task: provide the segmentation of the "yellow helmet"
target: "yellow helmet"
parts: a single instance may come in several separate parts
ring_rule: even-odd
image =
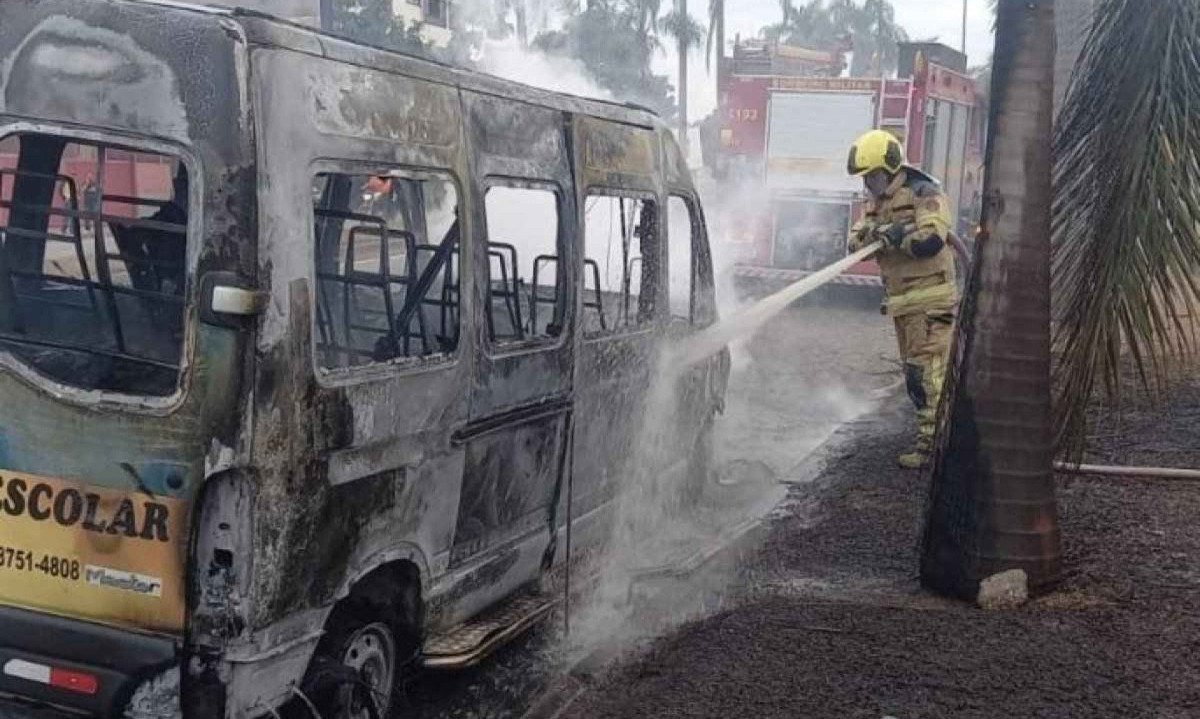
[[[892,134],[884,130],[871,130],[858,138],[850,148],[847,168],[849,175],[860,176],[877,169],[883,169],[893,174],[899,171],[904,161],[904,152],[899,140]]]

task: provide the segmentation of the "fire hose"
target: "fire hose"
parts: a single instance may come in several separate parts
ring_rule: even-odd
[[[750,334],[793,302],[819,288],[859,263],[869,258],[884,246],[883,241],[875,241],[834,263],[812,273],[730,317],[724,319],[694,336],[672,353],[669,366],[682,370],[708,358],[734,340]],[[949,233],[949,242],[967,267],[971,262],[971,254],[963,241],[954,233]]]
[[[953,231],[948,234],[949,243],[962,262],[964,267],[970,269],[972,262],[972,255],[969,249],[960,237]]]
[[[1084,464],[1076,464],[1068,462],[1057,462],[1053,465],[1056,471],[1070,474],[1108,476],[1155,479],[1170,479],[1190,481],[1200,481],[1200,470],[1180,468],[1123,466]]]
[[[810,274],[794,283],[698,333],[672,353],[671,365],[679,369],[685,369],[711,356],[733,341],[752,333],[793,302],[826,284],[847,270],[870,257],[884,245],[881,241],[876,241],[840,260]]]

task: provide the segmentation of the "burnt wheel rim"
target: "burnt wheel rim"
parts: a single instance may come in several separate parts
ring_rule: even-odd
[[[344,686],[340,691],[341,716],[347,719],[386,719],[389,707],[396,665],[395,643],[391,632],[387,625],[377,622],[358,629],[348,639],[341,663],[355,671],[359,678],[358,686]],[[375,712],[367,705],[368,701],[373,703]]]

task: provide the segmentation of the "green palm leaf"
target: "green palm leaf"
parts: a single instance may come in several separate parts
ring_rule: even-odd
[[[1060,359],[1054,373],[1056,422],[1060,449],[1073,458],[1081,457],[1088,404],[1102,387],[1112,401],[1119,403],[1122,361],[1128,355],[1145,388],[1160,391],[1175,362],[1194,348],[1190,312],[1200,299],[1200,109],[1200,7],[1194,0],[1104,0],[1097,9],[1092,30],[1063,109],[1055,142],[1056,162],[1052,268],[1056,293],[1054,349]]]

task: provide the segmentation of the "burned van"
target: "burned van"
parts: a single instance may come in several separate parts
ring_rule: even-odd
[[[554,94],[357,45],[253,13],[130,0],[5,0],[0,12],[0,711],[98,716],[257,717],[301,700],[328,717],[385,716],[398,675],[416,663],[446,669],[468,666],[548,613],[562,597],[549,579],[602,542],[639,436],[656,353],[715,319],[711,263],[701,208],[677,146],[661,121],[643,110]],[[681,376],[668,466],[700,476],[728,365],[718,355]]]

